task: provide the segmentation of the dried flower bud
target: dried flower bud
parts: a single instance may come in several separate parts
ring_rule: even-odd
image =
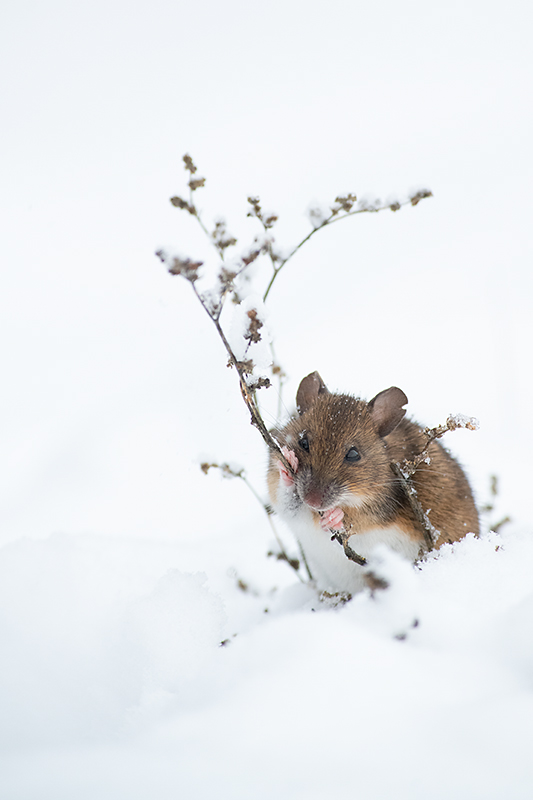
[[[258,331],[263,327],[263,323],[259,317],[256,309],[252,308],[246,313],[250,321],[248,327],[248,329],[244,335],[245,339],[253,343],[261,342],[261,335]]]
[[[173,206],[187,211],[192,215],[196,215],[196,209],[194,205],[190,204],[182,198],[178,196],[175,196],[171,198],[170,197],[170,201]]]
[[[468,416],[461,414],[456,414],[454,415],[449,415],[446,422],[447,429],[451,431],[461,428],[465,428],[469,430],[478,430],[480,426],[478,418]]]
[[[233,289],[233,282],[237,275],[237,273],[222,266],[219,276],[219,280],[225,292],[229,291]]]
[[[356,195],[351,193],[345,196],[338,196],[335,200],[335,204],[339,206],[344,212],[349,213],[352,209],[354,204],[357,200]]]
[[[278,216],[274,214],[271,214],[264,220],[264,224],[265,228],[272,228],[275,223],[278,219]]]
[[[271,385],[269,378],[264,376],[261,376],[249,386],[252,391],[258,390],[262,388],[269,388]]]
[[[257,249],[252,251],[246,256],[242,256],[241,259],[245,267],[254,262],[258,258],[262,251],[261,249]]]
[[[219,469],[224,478],[231,478],[235,477],[240,478],[244,478],[245,472],[244,468],[234,465],[233,466],[225,462],[221,464],[215,463],[204,462],[200,464],[200,469],[207,475],[210,469]]]
[[[196,173],[197,169],[190,155],[186,153],[183,157],[183,161],[185,165],[185,169],[190,172],[191,175],[195,173]]]
[[[271,366],[271,371],[273,376],[277,376],[282,382],[287,376],[281,365],[280,365],[274,362]]]
[[[181,275],[189,281],[194,282],[199,278],[198,271],[204,262],[198,261],[194,261],[189,258],[182,258],[178,256],[170,256],[162,250],[156,252],[156,256],[166,265],[170,274],[175,275]]]
[[[252,206],[252,210],[248,212],[247,216],[252,217],[256,217],[262,220],[262,212],[260,204],[260,200],[259,197],[248,197],[247,199],[249,204]]]
[[[211,236],[219,250],[223,250],[229,247],[237,244],[236,238],[230,235],[227,230],[225,221],[221,219],[215,223],[215,228],[212,233]]]
[[[237,368],[238,372],[247,375],[252,375],[255,366],[252,359],[243,360],[234,362],[230,359],[228,362],[228,367],[234,366]]]
[[[411,202],[412,206],[416,206],[421,200],[433,196],[432,191],[423,189],[417,192],[411,196],[409,198]]]
[[[193,192],[202,187],[205,185],[206,179],[204,178],[198,178],[196,179],[191,179],[188,184],[188,185]]]
[[[175,275],[181,275],[191,282],[195,281],[199,278],[198,271],[201,266],[204,263],[200,261],[195,262],[188,258],[186,259],[181,259],[177,257],[173,257],[171,266],[168,269],[169,273]]]
[[[398,202],[394,202],[390,204],[389,207],[393,212],[395,212],[401,208],[401,204]]]

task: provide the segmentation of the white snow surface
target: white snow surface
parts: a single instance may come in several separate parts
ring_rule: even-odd
[[[3,547],[0,579],[1,659],[0,785],[2,798],[169,798],[178,796],[243,798],[354,796],[369,798],[529,798],[533,776],[530,748],[533,719],[533,593],[530,575],[533,541],[530,531],[508,530],[505,535],[469,536],[416,568],[385,549],[374,558],[374,570],[390,582],[388,591],[358,594],[349,604],[333,609],[321,604],[312,590],[249,549],[249,529],[207,537],[196,546],[62,534],[40,541],[19,540]],[[229,553],[238,554],[250,580],[249,592],[241,592],[229,567]]]
[[[2,128],[0,339],[2,343],[0,409],[0,800],[324,800],[530,800],[533,794],[533,523],[531,511],[533,284],[531,116],[531,6],[522,0],[433,3],[286,2],[254,3],[29,0],[4,4],[0,36]],[[243,466],[259,494],[265,490],[266,451],[244,405],[222,344],[186,280],[169,275],[153,253],[162,241],[192,261],[204,261],[199,289],[213,287],[221,262],[194,218],[169,204],[173,195],[189,198],[181,156],[189,151],[206,183],[194,196],[209,232],[222,215],[239,244],[225,253],[229,268],[265,239],[261,223],[246,216],[251,195],[280,216],[272,230],[275,251],[287,255],[312,229],[305,212],[311,204],[328,210],[338,194],[403,199],[411,186],[429,187],[435,197],[397,211],[361,214],[317,232],[280,273],[266,303],[269,330],[287,379],[282,406],[289,413],[300,378],[318,369],[330,389],[368,398],[395,384],[409,396],[407,414],[429,428],[443,423],[452,408],[478,417],[481,429],[449,432],[441,441],[457,455],[472,482],[479,505],[495,503],[479,539],[470,536],[415,568],[384,549],[374,555],[373,569],[390,583],[387,591],[359,594],[345,606],[323,603],[284,563],[266,554],[278,548],[262,507],[241,480],[199,471],[199,453],[209,452],[209,461]],[[239,279],[239,288],[262,296],[271,272],[259,258]],[[276,423],[276,387],[259,392],[268,425]],[[298,557],[296,543],[279,527],[287,551]],[[508,514],[513,519],[495,535],[488,530]],[[498,475],[499,495],[488,498],[492,474]]]

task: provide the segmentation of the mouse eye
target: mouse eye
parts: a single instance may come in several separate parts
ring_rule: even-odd
[[[307,437],[303,437],[299,440],[299,444],[301,448],[308,452],[309,452],[309,443]]]
[[[350,448],[345,457],[345,460],[351,463],[359,461],[361,459],[361,455],[360,454],[356,448],[352,447],[353,448]]]

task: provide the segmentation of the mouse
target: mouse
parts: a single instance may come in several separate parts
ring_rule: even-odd
[[[322,591],[353,594],[365,588],[365,567],[349,559],[334,535],[341,532],[347,535],[350,548],[367,560],[377,546],[384,545],[412,562],[418,561],[427,551],[426,539],[401,483],[391,468],[391,462],[409,461],[422,452],[427,442],[423,427],[405,417],[408,400],[402,389],[393,386],[381,392],[368,402],[348,394],[330,392],[317,371],[301,380],[296,397],[296,412],[284,426],[270,431],[285,458],[285,465],[277,452],[270,453],[267,477],[268,492],[273,509],[286,523],[298,541],[314,583]],[[479,519],[471,488],[462,467],[438,441],[434,440],[428,448],[428,458],[417,467],[412,479],[420,503],[436,532],[435,548],[458,541],[468,533],[479,534]]]

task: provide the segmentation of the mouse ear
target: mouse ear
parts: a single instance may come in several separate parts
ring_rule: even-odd
[[[329,393],[319,373],[316,371],[306,376],[301,382],[296,397],[297,409],[300,415],[306,412],[316,401],[319,395]]]
[[[396,387],[392,387],[377,394],[368,404],[371,416],[377,426],[379,435],[383,437],[389,434],[398,424],[404,416],[406,412],[402,407],[408,402],[408,399],[402,390]]]

